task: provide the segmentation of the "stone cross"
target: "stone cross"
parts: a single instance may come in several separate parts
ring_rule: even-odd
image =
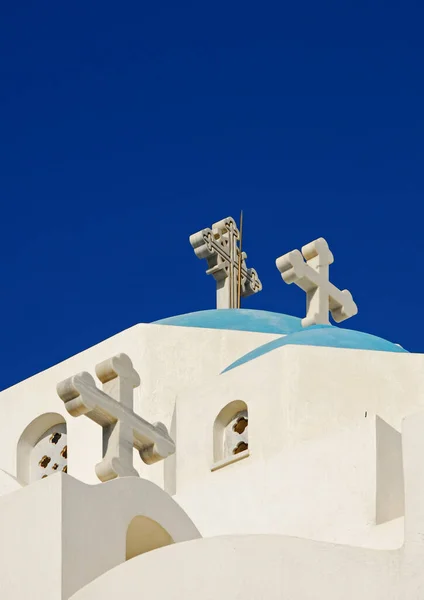
[[[307,293],[307,316],[301,321],[304,327],[317,324],[329,324],[329,310],[335,322],[340,322],[357,314],[358,310],[350,292],[346,290],[338,290],[329,280],[329,265],[333,263],[334,258],[324,238],[320,238],[302,247],[302,252],[294,250],[282,256],[275,261],[284,281],[289,284],[295,283]]]
[[[85,415],[103,427],[103,459],[96,467],[96,474],[102,482],[118,477],[139,475],[133,465],[133,446],[138,450],[143,461],[148,464],[164,459],[175,452],[175,445],[163,423],[151,424],[133,412],[133,390],[140,385],[140,379],[127,354],[119,354],[96,365],[96,374],[103,385],[103,391],[97,388],[94,378],[87,372],[80,373],[63,381],[57,385],[57,393],[64,403],[68,412],[73,416]]]
[[[238,308],[238,275],[240,251],[238,245],[240,238],[240,233],[233,218],[229,217],[212,225],[212,229],[204,229],[190,236],[190,242],[198,259],[207,259],[208,269],[205,273],[213,275],[217,283],[217,309],[232,308]],[[241,286],[241,297],[246,297],[262,290],[262,286],[255,269],[246,267],[246,252],[241,253],[241,277],[240,282]]]

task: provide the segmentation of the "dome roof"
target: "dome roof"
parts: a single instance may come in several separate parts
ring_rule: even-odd
[[[403,348],[382,338],[366,333],[344,329],[329,325],[318,325],[309,327],[269,342],[257,348],[243,356],[226,368],[223,372],[224,373],[256,358],[283,346],[290,345],[303,345],[355,349],[379,351],[402,353],[408,352]]]
[[[160,324],[173,326],[192,327],[233,330],[265,333],[272,334],[287,334],[302,331],[301,318],[278,313],[260,310],[240,309],[215,309],[213,310],[207,310],[180,315],[167,318],[157,321],[153,324]]]
[[[401,347],[382,338],[369,334],[328,325],[320,325],[303,328],[300,318],[283,314],[261,310],[239,309],[215,309],[190,313],[162,319],[153,323],[174,326],[257,332],[284,336],[258,347],[240,358],[222,372],[225,372],[245,363],[284,345],[304,345],[356,349],[403,353],[408,352]]]

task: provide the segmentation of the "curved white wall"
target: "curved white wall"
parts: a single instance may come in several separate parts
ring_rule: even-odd
[[[407,555],[403,550],[382,552],[334,545],[281,536],[259,535],[209,538],[166,547],[138,557],[114,569],[96,580],[73,596],[71,600],[115,600],[122,597],[137,599],[162,600],[176,599],[191,600],[217,600],[256,600],[264,598],[268,600],[375,600],[400,599],[417,600],[421,598],[413,577],[421,572],[421,562]]]

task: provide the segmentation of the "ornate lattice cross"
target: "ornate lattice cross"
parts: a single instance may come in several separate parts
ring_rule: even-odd
[[[96,473],[101,482],[123,476],[139,476],[133,465],[133,446],[138,450],[143,461],[148,464],[164,459],[175,452],[175,444],[168,434],[166,426],[161,423],[151,424],[133,412],[133,390],[141,384],[138,374],[134,369],[130,358],[125,354],[119,354],[96,365],[96,374],[103,385],[103,391],[97,388],[94,378],[87,372],[80,373],[63,381],[57,385],[58,396],[64,401],[67,410],[73,416],[85,415],[103,427],[103,459],[96,467]]]
[[[329,310],[335,322],[340,322],[357,314],[358,310],[350,292],[346,290],[340,290],[329,281],[329,265],[333,263],[334,258],[324,238],[320,238],[302,247],[302,252],[294,250],[282,256],[275,261],[284,281],[289,284],[295,283],[307,293],[307,316],[301,321],[304,327],[316,324],[329,324]]]
[[[238,308],[238,287],[239,279],[238,275],[240,254],[238,243],[240,239],[240,233],[233,218],[229,217],[216,223],[210,228],[204,229],[190,236],[190,242],[198,258],[207,260],[208,268],[206,272],[215,278],[217,287],[217,308]],[[240,296],[245,297],[258,292],[263,288],[255,269],[246,267],[246,253],[242,251],[241,259]]]

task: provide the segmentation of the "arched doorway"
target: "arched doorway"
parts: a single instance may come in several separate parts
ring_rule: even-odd
[[[173,539],[165,529],[155,521],[145,516],[136,516],[131,521],[127,530],[126,543],[126,561],[136,556],[167,545],[174,543]]]

